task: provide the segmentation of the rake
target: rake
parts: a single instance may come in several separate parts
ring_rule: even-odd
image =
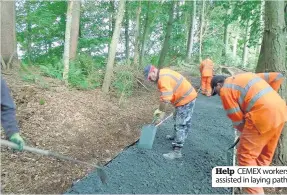
[[[71,158],[71,157],[64,156],[60,154],[56,153],[46,150],[44,150],[24,145],[23,148],[23,150],[38,154],[39,154],[52,157],[63,160],[67,160],[72,162],[82,164],[96,168],[98,176],[103,184],[107,184],[107,176],[103,169],[103,167],[93,164],[91,164],[86,162]],[[2,146],[6,146],[10,147],[14,149],[18,149],[18,145],[12,142],[5,140],[1,139],[0,145]]]

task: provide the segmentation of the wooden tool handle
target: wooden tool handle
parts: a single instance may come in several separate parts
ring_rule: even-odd
[[[23,150],[28,151],[34,153],[40,154],[42,155],[49,156],[49,151],[44,150],[31,147],[27,146],[24,145],[23,148]],[[18,149],[19,147],[18,145],[14,143],[7,140],[4,140],[2,138],[0,143],[2,147],[2,145],[10,147],[14,149]]]
[[[154,126],[156,127],[160,125],[165,121],[172,116],[173,116],[173,113],[170,114],[170,115],[161,121],[156,125]]]
[[[102,168],[101,167],[85,162],[81,161],[65,156],[64,156],[60,154],[54,153],[50,151],[40,149],[31,147],[29,146],[25,146],[24,144],[23,149],[23,150],[38,154],[44,155],[47,156],[52,156],[59,159],[72,161],[73,162],[87,165],[98,168]],[[6,146],[16,149],[18,149],[18,145],[12,142],[5,140],[1,139],[1,140],[0,144]]]

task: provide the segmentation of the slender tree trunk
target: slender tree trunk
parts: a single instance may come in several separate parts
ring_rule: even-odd
[[[103,84],[102,89],[103,92],[108,93],[111,82],[113,70],[114,60],[115,60],[116,50],[120,34],[120,31],[123,18],[125,9],[125,0],[120,0],[118,10],[117,16],[116,18],[115,29],[113,33],[113,35],[110,46],[108,58],[108,62],[106,68],[105,76]]]
[[[129,17],[128,6],[128,2],[126,2],[125,15],[125,55],[127,60],[129,60]]]
[[[262,42],[262,38],[264,29],[264,14],[265,0],[261,0],[261,4],[260,15],[260,31],[261,29],[260,37],[258,42],[258,46],[256,50],[256,55],[257,57],[260,52]]]
[[[177,1],[176,4],[176,20],[179,20],[180,18],[180,1]]]
[[[29,19],[27,22],[27,49],[28,63],[31,64],[32,62],[31,58],[32,54],[31,43],[32,45],[31,34],[32,36],[31,29],[32,31],[31,26],[31,22]]]
[[[31,42],[32,44],[31,37],[32,33],[31,32],[32,28],[31,30],[31,20],[28,19],[28,15],[29,16],[31,12],[30,7],[31,9],[31,3],[28,1],[26,1],[25,4],[26,16],[27,29],[26,33],[27,43],[26,48],[27,46],[27,52],[28,64],[29,64],[33,63],[31,61],[31,55],[32,57],[31,52],[32,52],[31,49]]]
[[[135,39],[134,54],[134,63],[133,61],[134,66],[138,66],[139,62],[139,41],[140,31],[139,33],[140,29],[140,21],[141,5],[141,1],[137,10],[136,17],[135,35]]]
[[[245,34],[245,41],[243,50],[242,63],[244,68],[246,67],[248,58],[249,49],[248,47],[250,35],[251,24],[251,20],[249,19],[247,23]]]
[[[238,42],[239,34],[237,31],[233,41],[233,58],[236,58],[237,54],[237,48]]]
[[[189,31],[188,41],[187,48],[187,53],[186,62],[189,62],[191,58],[193,50],[194,38],[195,29],[196,15],[196,0],[194,0],[193,2],[192,0],[193,6],[193,11],[191,15],[191,23]]]
[[[114,19],[115,12],[115,8],[114,1],[112,0],[108,1],[110,2],[110,8],[109,6],[110,16],[110,37],[114,36],[113,35],[114,30],[115,26],[115,17]]]
[[[168,23],[167,24],[166,33],[163,45],[160,56],[158,64],[159,68],[163,67],[166,55],[168,51],[169,45],[169,43],[168,43],[170,39],[172,29],[172,25],[174,18],[173,16],[174,12],[174,7],[175,3],[173,0],[170,4],[169,17]]]
[[[202,1],[202,7],[201,16],[200,25],[200,29],[199,44],[199,61],[202,61],[202,48],[203,32],[204,18],[205,2],[206,1]]]
[[[189,40],[190,31],[192,23],[192,19],[189,18],[192,18],[191,14],[187,12],[184,12],[184,24],[186,28],[185,31],[185,43],[187,47],[187,51],[188,50]],[[185,58],[187,58],[187,52],[186,50],[186,54]]]
[[[110,4],[109,7],[109,37],[112,38],[115,26],[115,6],[114,2],[115,4],[114,0],[110,0],[109,3]],[[108,47],[108,53],[109,51],[110,47],[109,49]]]
[[[63,57],[64,59],[64,65],[63,76],[63,80],[64,80],[66,85],[68,85],[68,81],[69,67],[69,62],[70,48],[71,30],[72,16],[72,12],[74,4],[74,1],[70,1],[68,2],[67,17],[66,25],[65,36],[64,55]]]
[[[1,55],[3,59],[7,66],[9,66],[5,68],[11,68],[11,64],[7,64],[11,58],[13,61],[10,63],[14,64],[13,63],[14,60],[18,60],[17,51],[16,33],[15,12],[15,1],[0,1],[1,7]]]
[[[73,60],[75,59],[77,54],[77,50],[79,34],[80,15],[81,6],[81,2],[79,1],[74,1],[74,3],[72,13],[72,19],[71,36],[70,54],[70,59]]]
[[[284,1],[265,1],[265,25],[262,45],[258,62],[256,72],[277,72],[286,73],[286,33],[284,30],[285,25],[284,16]],[[279,141],[276,152],[273,159],[275,164],[281,166],[287,166],[287,125],[286,123]],[[287,80],[285,75],[285,79],[279,91],[280,96],[286,101],[287,99]]]
[[[227,53],[229,49],[228,40],[229,42],[229,36],[228,32],[229,22],[228,20],[230,16],[231,10],[231,8],[227,9],[227,12],[224,23],[224,48],[223,53],[222,55],[224,60],[224,64],[226,64],[227,57]]]
[[[148,39],[148,34],[149,34],[148,32],[150,24],[149,11],[150,5],[150,1],[148,1],[147,10],[145,18],[145,22],[143,36],[141,48],[140,53],[141,51],[140,58],[140,66],[144,65],[143,64],[143,61],[145,53],[146,40]]]

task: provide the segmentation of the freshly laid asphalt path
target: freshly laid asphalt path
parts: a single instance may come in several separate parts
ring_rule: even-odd
[[[192,128],[186,140],[183,150],[183,159],[170,161],[163,158],[162,154],[170,151],[171,147],[171,141],[165,139],[166,134],[170,134],[173,129],[173,119],[168,120],[158,127],[156,136],[152,150],[137,148],[137,144],[130,146],[105,166],[105,170],[108,176],[108,182],[106,186],[101,183],[96,172],[91,173],[75,184],[64,193],[67,194],[231,194],[230,188],[212,188],[212,168],[216,166],[223,166],[227,165],[226,152],[229,146],[231,146],[234,140],[234,132],[231,123],[227,117],[222,107],[221,102],[218,96],[208,98],[200,94],[196,101],[192,121]]]

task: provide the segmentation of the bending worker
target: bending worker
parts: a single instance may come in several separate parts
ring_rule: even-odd
[[[20,147],[18,148],[21,152],[23,150],[24,142],[24,141],[20,135],[18,125],[16,120],[16,116],[15,105],[12,98],[10,94],[9,88],[8,88],[6,83],[1,77],[1,124],[4,130],[6,135],[10,141],[15,143]]]
[[[208,97],[211,96],[212,89],[211,86],[210,87],[212,76],[213,78],[214,64],[212,60],[211,60],[209,56],[207,56],[207,59],[203,60],[200,64],[201,82],[201,88],[202,94],[208,96]]]
[[[271,164],[278,141],[285,123],[287,120],[287,111],[286,104],[277,92],[283,80],[283,75],[280,73],[263,73],[259,74],[251,73],[244,73],[226,78],[222,75],[214,76],[211,83],[213,90],[213,95],[218,94],[222,101],[223,106],[228,116],[232,121],[235,128],[241,132],[237,155],[239,166],[268,166]],[[264,194],[263,188],[243,188],[245,193],[254,194]]]
[[[172,144],[173,150],[166,154],[163,154],[164,157],[171,160],[177,158],[181,158],[182,156],[181,150],[183,146],[189,130],[191,129],[191,121],[194,107],[197,95],[196,91],[193,87],[190,82],[179,73],[169,69],[158,69],[152,65],[148,65],[144,70],[145,78],[153,82],[157,83],[158,88],[161,93],[160,100],[160,104],[158,109],[154,112],[154,116],[159,116],[159,120],[162,120],[165,116],[167,106],[170,102],[175,107],[175,111],[174,116],[175,122],[173,135],[167,135],[166,138],[170,140],[173,140]]]

